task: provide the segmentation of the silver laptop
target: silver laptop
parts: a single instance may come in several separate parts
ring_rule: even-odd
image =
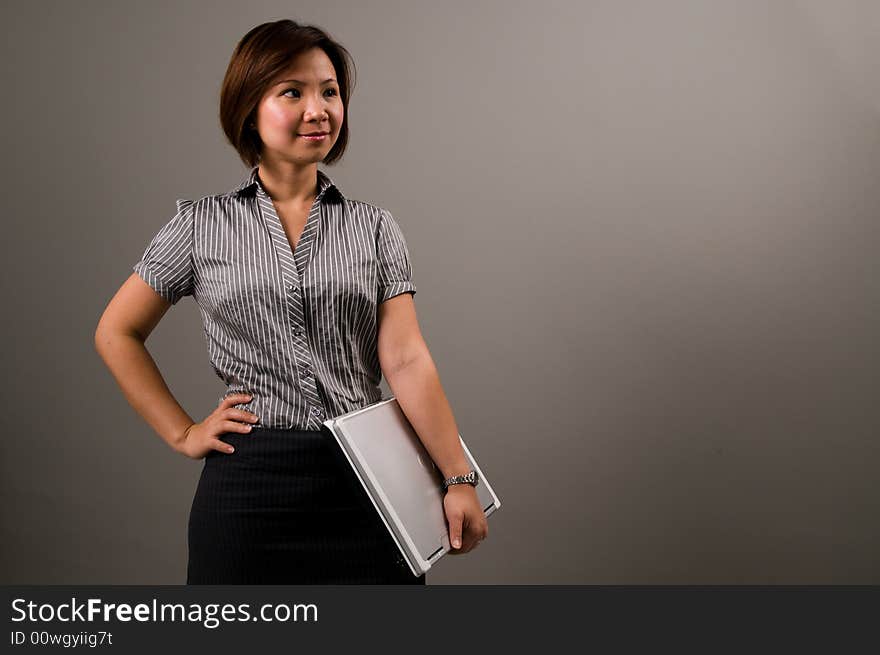
[[[414,575],[419,577],[451,549],[443,505],[442,475],[401,409],[394,397],[325,421],[323,425],[336,441]],[[502,506],[500,501],[459,435],[462,447],[470,466],[478,473],[479,481],[475,489],[486,517]]]

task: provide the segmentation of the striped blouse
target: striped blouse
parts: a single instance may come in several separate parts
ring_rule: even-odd
[[[326,174],[318,170],[318,192],[297,245],[292,250],[271,198],[267,195],[254,166],[244,181],[235,190],[194,200],[177,200],[177,213],[158,231],[133,269],[161,296],[175,305],[182,296],[192,295],[201,312],[211,366],[227,388],[219,400],[231,394],[245,392],[254,395],[250,402],[234,405],[258,415],[260,427],[318,431],[325,420],[381,400],[381,371],[377,350],[378,304],[401,293],[416,293],[406,242],[396,221],[386,209],[346,197]]]

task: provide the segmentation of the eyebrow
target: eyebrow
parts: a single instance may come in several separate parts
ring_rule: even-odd
[[[303,85],[307,84],[299,80],[291,79],[289,80],[285,80],[277,83],[276,85],[287,83],[293,83]],[[326,84],[332,82],[336,82],[335,78],[328,78],[321,83]]]

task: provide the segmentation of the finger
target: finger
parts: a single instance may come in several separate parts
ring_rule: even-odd
[[[485,536],[486,532],[485,520],[482,524],[478,523],[476,524],[472,523],[468,524],[463,538],[464,544],[462,549],[465,553],[477,547]]]
[[[242,421],[246,423],[255,423],[259,420],[258,416],[249,411],[231,408],[223,411],[222,416],[225,419]]]
[[[453,552],[457,554],[466,554],[473,549],[473,544],[470,542],[464,542],[462,546],[459,550]]]
[[[462,516],[454,516],[449,524],[450,536],[450,542],[453,548],[457,549],[461,547],[462,523]]]
[[[251,431],[253,426],[239,421],[231,420],[222,420],[221,425],[224,432],[228,432],[247,433]]]
[[[233,446],[222,441],[218,439],[212,442],[212,446],[214,450],[226,453],[231,453],[235,451]]]
[[[236,393],[223,398],[220,403],[219,407],[224,408],[230,408],[237,404],[241,404],[249,401],[254,397],[250,394],[246,393]]]
[[[463,542],[462,547],[462,551],[466,553],[473,549],[479,541],[478,535],[474,533],[472,529],[466,529],[462,539]]]

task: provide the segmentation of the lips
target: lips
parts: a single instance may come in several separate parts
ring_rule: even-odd
[[[324,136],[329,134],[329,132],[313,132],[315,133],[301,134],[299,135],[301,136]]]

